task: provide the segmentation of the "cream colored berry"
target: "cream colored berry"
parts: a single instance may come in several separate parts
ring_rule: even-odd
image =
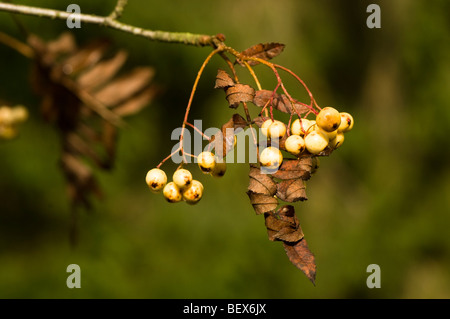
[[[338,130],[339,132],[343,132],[344,133],[349,131],[353,128],[354,122],[352,115],[346,112],[341,112],[340,114],[341,118],[341,122],[339,127]]]
[[[344,141],[344,133],[340,132],[338,132],[336,136],[333,140],[330,140],[329,145],[332,149],[336,149],[341,146]]]
[[[296,135],[302,136],[303,137],[308,130],[311,125],[313,125],[313,122],[307,119],[301,118],[303,119],[296,119],[291,125],[291,134]]]
[[[269,120],[264,121],[261,127],[261,133],[265,136],[269,137],[269,128],[272,123],[273,125],[273,121],[271,119],[267,119]]]
[[[286,139],[285,143],[285,147],[286,151],[294,155],[298,155],[304,151],[306,147],[305,144],[304,138],[298,135],[291,135]]]
[[[182,190],[190,186],[193,178],[191,173],[189,170],[185,169],[178,169],[174,172],[172,180],[175,184]]]
[[[269,135],[271,139],[274,139],[283,137],[286,133],[286,126],[283,122],[276,120],[269,126]]]
[[[276,120],[272,121],[271,119],[265,121],[261,127],[261,130],[262,134],[273,139],[279,138],[283,137],[286,133],[286,126],[283,122]]]
[[[283,156],[281,152],[278,148],[274,147],[271,146],[266,148],[261,152],[260,157],[260,161],[261,165],[270,169],[274,169],[278,168],[281,164],[283,160]]]
[[[165,198],[168,202],[173,203],[179,202],[183,199],[182,194],[178,186],[173,182],[169,182],[164,188],[163,190],[163,194]]]
[[[330,107],[325,107],[321,109],[321,111],[317,114],[316,119],[316,124],[324,130],[328,132],[333,132],[331,131],[337,130],[340,125],[341,121],[341,117],[339,112],[334,108]]]
[[[167,182],[167,178],[166,173],[162,170],[158,168],[154,168],[150,170],[149,170],[146,175],[146,182],[149,188],[154,192],[158,192],[162,190],[166,184]]]
[[[315,130],[311,132],[305,137],[305,145],[307,150],[312,154],[317,154],[324,150],[327,146],[329,142],[329,140],[327,136],[323,133]]]
[[[200,168],[202,172],[207,174],[213,171],[214,168],[216,163],[215,157],[213,153],[209,152],[203,152],[198,155],[197,159],[199,167]]]
[[[211,175],[215,177],[223,177],[225,174],[227,167],[227,166],[225,162],[218,163],[220,162],[216,162],[214,169],[211,171]]]
[[[183,196],[183,200],[187,202],[189,204],[194,204],[198,203],[201,199],[203,195],[203,191],[204,189],[202,183],[196,180],[192,180],[190,187],[189,187],[183,191],[182,196]]]

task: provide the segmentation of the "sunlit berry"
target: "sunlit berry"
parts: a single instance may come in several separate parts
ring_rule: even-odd
[[[163,194],[165,198],[168,202],[173,203],[179,202],[183,199],[182,194],[178,186],[173,182],[169,182],[164,188],[163,190]]]
[[[309,128],[313,123],[310,120],[302,118],[303,119],[296,119],[291,125],[291,134],[296,135],[302,136],[303,137]]]
[[[317,154],[324,150],[327,146],[329,141],[328,137],[323,133],[319,131],[315,130],[311,132],[305,137],[305,145],[307,150],[312,154]]]
[[[158,168],[154,168],[150,170],[149,170],[146,175],[146,179],[145,179],[148,186],[153,192],[158,192],[162,190],[166,184],[167,182],[167,178],[166,173],[162,170]]]
[[[215,157],[213,153],[209,152],[203,152],[198,155],[197,159],[198,165],[202,172],[206,174],[210,173],[214,168],[216,163]]]
[[[222,177],[225,175],[227,168],[227,166],[225,162],[216,162],[214,169],[211,171],[211,175],[215,177]]]
[[[191,183],[193,178],[191,173],[189,170],[185,169],[178,169],[174,172],[172,180],[175,184],[182,190],[190,186]]]
[[[352,115],[346,112],[341,112],[340,114],[341,118],[341,122],[339,128],[338,126],[338,131],[344,133],[349,131],[353,128],[354,122]]]
[[[336,149],[341,146],[344,141],[344,133],[340,132],[338,132],[335,138],[329,141],[329,144],[330,148],[335,149]]]
[[[291,135],[286,139],[285,143],[285,147],[286,151],[294,155],[298,155],[304,151],[306,147],[304,139],[301,136],[297,135]]]
[[[316,119],[316,124],[324,130],[328,132],[333,132],[331,131],[337,130],[340,125],[341,121],[341,117],[339,112],[334,108],[330,107],[325,107],[321,109],[321,111],[317,114]]]
[[[192,182],[190,186],[184,190],[182,194],[183,200],[192,205],[198,203],[201,199],[203,195],[203,187],[202,183],[196,180],[192,180]]]
[[[283,160],[283,156],[281,152],[278,148],[274,147],[271,146],[266,148],[261,152],[260,157],[260,161],[261,165],[270,169],[274,169],[278,168],[281,164]]]

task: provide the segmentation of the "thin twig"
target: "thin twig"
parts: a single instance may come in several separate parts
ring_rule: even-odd
[[[80,14],[57,10],[0,2],[0,11],[8,12],[18,14],[22,14],[53,19],[65,20],[70,19],[77,19],[82,23],[94,24],[107,27],[146,38],[150,40],[155,41],[174,43],[180,43],[188,45],[201,46],[211,46],[216,47],[223,36],[214,36],[181,32],[174,32],[158,31],[140,28],[135,26],[119,22],[115,19],[123,12],[123,7],[127,1],[119,1],[111,15],[106,17],[96,15],[79,13]]]

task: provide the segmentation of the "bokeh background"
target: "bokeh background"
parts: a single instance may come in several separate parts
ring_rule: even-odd
[[[13,104],[25,104],[29,109],[31,117],[22,127],[18,139],[0,143],[0,298],[450,298],[450,172],[449,168],[450,80],[450,3],[444,0],[428,1],[375,1],[381,8],[381,29],[369,29],[366,25],[368,1],[323,0],[319,1],[289,0],[131,1],[121,20],[144,28],[209,34],[224,33],[230,46],[242,50],[261,42],[282,42],[287,47],[275,61],[296,72],[308,85],[320,105],[330,105],[354,114],[355,126],[340,149],[321,161],[320,169],[307,185],[308,201],[294,205],[304,232],[317,263],[316,287],[288,261],[281,243],[268,241],[263,216],[256,216],[245,193],[248,185],[248,164],[230,164],[224,179],[204,177],[194,165],[191,170],[205,185],[205,196],[198,205],[168,204],[162,197],[149,192],[144,181],[145,174],[170,152],[175,142],[170,139],[171,130],[181,125],[190,91],[197,71],[210,49],[152,42],[127,34],[93,25],[84,25],[73,32],[80,44],[100,36],[111,37],[117,47],[130,51],[130,65],[148,65],[156,68],[155,83],[164,88],[164,93],[139,114],[127,119],[129,126],[121,132],[116,163],[112,173],[96,172],[106,197],[94,203],[93,210],[79,213],[79,242],[74,248],[69,245],[70,209],[63,177],[58,167],[60,148],[57,132],[39,116],[39,100],[29,88],[30,61],[4,45],[0,45],[0,98]],[[194,103],[190,119],[203,119],[203,128],[221,126],[234,112],[227,107],[223,92],[213,89],[217,68],[227,66],[216,57],[204,72]],[[67,30],[65,22],[19,16],[28,29],[49,40]],[[116,1],[78,1],[83,12],[107,15]],[[73,262],[81,267],[81,289],[68,289],[66,267]],[[366,285],[368,264],[378,264],[381,269],[381,289],[369,289]],[[0,13],[0,30],[23,40],[23,36],[7,13]],[[30,1],[20,3],[64,10],[74,1]],[[269,90],[274,78],[259,65],[256,69]],[[302,89],[290,86],[290,91],[306,98]],[[164,167],[170,176],[176,165],[167,163]]]

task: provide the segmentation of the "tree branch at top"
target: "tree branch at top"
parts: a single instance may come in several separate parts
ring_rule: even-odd
[[[210,46],[217,47],[218,43],[225,41],[223,35],[210,35],[196,34],[185,32],[171,32],[146,29],[123,23],[117,20],[121,16],[128,1],[129,0],[118,0],[114,9],[107,17],[89,14],[75,13],[51,9],[0,2],[0,11],[19,14],[56,19],[65,20],[76,17],[80,22],[104,26],[121,31],[143,37],[153,41],[173,43],[178,43],[196,46]]]

